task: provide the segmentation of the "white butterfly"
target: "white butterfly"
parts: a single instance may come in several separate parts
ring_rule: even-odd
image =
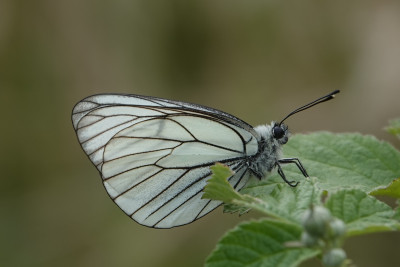
[[[135,95],[109,94],[101,94],[88,97],[77,103],[72,112],[72,121],[79,141],[83,149],[100,173],[104,186],[112,200],[129,216],[142,225],[158,228],[169,228],[190,223],[204,216],[219,206],[222,202],[201,199],[203,189],[211,173],[209,167],[218,162],[225,163],[236,173],[227,179],[236,190],[241,190],[252,174],[261,179],[275,167],[285,182],[292,186],[298,184],[286,179],[280,165],[284,163],[295,163],[304,175],[308,176],[298,158],[280,159],[280,147],[288,141],[288,128],[282,122],[254,127],[230,114],[204,106],[152,97]],[[285,119],[295,113],[332,98],[335,92],[320,98],[290,113]]]

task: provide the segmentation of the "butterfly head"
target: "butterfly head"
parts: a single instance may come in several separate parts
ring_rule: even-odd
[[[275,122],[272,128],[272,135],[275,140],[280,144],[282,145],[287,143],[289,135],[289,131],[287,126],[286,125],[282,123],[279,124]]]

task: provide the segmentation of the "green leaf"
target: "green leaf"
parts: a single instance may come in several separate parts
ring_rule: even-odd
[[[241,194],[234,190],[234,189],[227,180],[233,173],[228,166],[218,163],[213,166],[209,168],[212,170],[212,177],[208,180],[206,185],[204,189],[203,199],[207,199],[223,201],[225,205],[229,207],[224,212],[238,212],[243,213],[252,208],[265,213],[263,205],[261,200],[253,197]]]
[[[388,196],[399,199],[400,197],[400,177],[392,182],[387,186],[376,190],[371,192],[370,194],[376,196]]]
[[[294,188],[284,184],[279,184],[269,193],[260,195],[256,197],[244,194],[238,194],[228,182],[227,179],[232,174],[228,167],[221,164],[217,164],[212,167],[213,175],[208,181],[204,191],[203,198],[223,201],[228,206],[225,211],[233,212],[238,211],[242,213],[250,209],[255,209],[267,215],[283,220],[300,224],[303,212],[309,208],[311,204],[320,204],[320,200],[322,191],[315,187],[315,179],[308,179]]]
[[[359,189],[365,192],[370,192],[383,185],[387,185],[392,181],[400,176],[400,152],[393,148],[390,144],[380,141],[371,136],[365,136],[358,134],[336,134],[321,132],[307,135],[299,134],[293,136],[283,148],[284,157],[297,157],[300,159],[310,176],[314,176],[318,178],[318,182],[317,186],[328,191],[334,191],[345,188],[354,188]],[[277,183],[284,183],[275,170],[271,176],[259,182],[253,181],[241,192],[248,194],[255,195],[271,192]],[[290,166],[284,165],[283,170],[289,180],[296,180],[301,182],[305,179],[296,166]]]
[[[321,253],[318,249],[314,249],[302,247],[288,247],[285,243],[299,240],[301,233],[301,227],[288,223],[279,222],[270,220],[264,220],[260,221],[243,223],[229,232],[221,239],[216,248],[209,257],[206,262],[206,266],[211,267],[220,267],[224,266],[237,267],[242,266],[285,267],[296,266],[301,262],[311,258]]]
[[[238,194],[226,180],[232,174],[228,171],[217,170],[222,166],[217,167],[205,190],[204,197],[223,201],[228,204],[225,210],[244,212],[252,208],[274,218],[261,221],[242,224],[224,236],[206,262],[207,266],[294,266],[307,259],[321,253],[322,248],[288,247],[287,242],[299,240],[302,228],[301,221],[304,212],[311,204],[322,205],[321,198],[325,193],[328,197],[325,204],[335,218],[341,219],[346,225],[347,236],[383,231],[400,230],[400,208],[394,210],[387,205],[368,194],[398,196],[399,181],[391,182],[400,176],[400,152],[387,143],[379,141],[373,137],[354,134],[315,133],[308,135],[295,135],[283,148],[285,157],[298,157],[312,177],[308,179],[303,176],[296,166],[284,166],[283,170],[289,180],[301,181],[295,189],[287,185],[275,171],[266,180],[251,179],[243,190]]]
[[[387,132],[388,132],[393,135],[398,136],[396,137],[400,138],[400,119],[395,119],[390,121],[389,122],[389,126],[385,128]]]
[[[207,184],[204,189],[204,193],[202,197],[203,198],[222,201],[226,203],[231,203],[233,199],[237,199],[241,200],[242,198],[239,193],[236,192],[226,179],[231,176],[233,172],[228,166],[218,163],[217,163],[210,168],[213,173],[211,177],[207,182]]]
[[[262,201],[258,203],[263,209],[265,213],[276,218],[290,222],[301,224],[302,216],[305,211],[310,208],[311,204],[317,205],[321,205],[321,199],[322,191],[315,186],[315,179],[305,179],[304,181],[294,188],[287,185],[286,183],[277,185],[271,193],[258,196]]]
[[[390,206],[382,202],[360,190],[354,189],[349,190],[341,190],[331,195],[326,202],[326,207],[331,211],[332,215],[342,220],[346,223],[347,231],[348,236],[363,234],[373,232],[396,230],[400,229],[400,223],[394,219],[393,220],[394,212]]]

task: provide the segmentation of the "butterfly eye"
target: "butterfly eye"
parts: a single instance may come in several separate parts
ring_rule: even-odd
[[[285,131],[279,126],[277,125],[273,127],[273,136],[275,139],[279,139],[283,137],[285,135]]]

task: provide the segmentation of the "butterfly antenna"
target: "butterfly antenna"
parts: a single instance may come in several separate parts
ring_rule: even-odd
[[[280,125],[288,118],[293,115],[299,112],[307,109],[311,107],[329,100],[333,99],[335,96],[336,93],[337,95],[340,91],[341,90],[336,90],[326,95],[315,100],[303,106],[298,108],[287,115],[279,124]]]

